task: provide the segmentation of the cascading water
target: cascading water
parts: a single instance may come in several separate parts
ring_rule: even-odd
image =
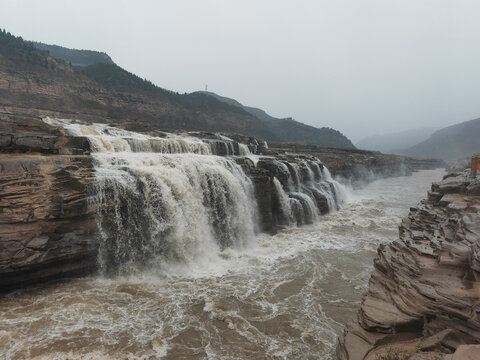
[[[270,190],[277,204],[272,210],[273,222],[281,227],[314,223],[321,214],[336,210],[346,199],[346,193],[342,185],[332,179],[329,172],[318,159],[293,154],[278,159],[266,157],[261,158],[251,153],[249,146],[255,150],[261,145],[254,140],[248,145],[239,143],[223,135],[202,133],[178,134],[155,132],[151,135],[131,132],[103,124],[93,124],[46,118],[46,122],[52,125],[61,126],[72,136],[88,138],[95,169],[95,180],[91,187],[90,206],[97,210],[97,223],[101,240],[99,244],[99,265],[106,271],[113,269],[129,272],[140,267],[157,268],[169,264],[185,264],[189,269],[202,268],[217,261],[219,252],[227,248],[243,249],[255,239],[257,210],[253,183],[240,164],[239,157],[251,160],[247,167],[255,167],[269,164],[272,185]]]
[[[220,249],[228,247],[244,248],[254,237],[254,204],[252,184],[239,166],[231,160],[212,156],[207,157],[193,154],[170,155],[144,154],[140,157],[136,154],[125,153],[123,154],[94,154],[96,166],[96,182],[93,190],[102,214],[100,228],[104,230],[100,251],[100,258],[104,266],[112,265],[124,268],[128,265],[156,261],[160,256],[163,261],[183,262],[189,266],[202,265],[203,261],[211,262]]]
[[[162,138],[130,132],[101,124],[85,125],[62,121],[61,125],[72,135],[87,137],[91,145],[95,169],[95,181],[91,189],[90,206],[98,208],[98,226],[100,231],[99,260],[101,267],[107,271],[111,268],[129,270],[142,264],[148,266],[155,262],[158,267],[170,262],[183,263],[190,267],[203,266],[214,261],[219,251],[227,247],[243,248],[254,239],[255,223],[255,202],[252,183],[240,166],[231,159],[214,155],[220,144],[224,144],[224,153],[235,155],[234,142],[227,138],[209,141],[192,137],[167,134]],[[238,146],[240,154],[249,154],[248,146]]]
[[[225,249],[215,264],[194,273],[175,267],[159,272],[154,269],[124,276],[107,277],[94,275],[57,283],[53,286],[22,289],[0,297],[0,359],[72,360],[161,359],[167,360],[186,359],[334,359],[337,337],[343,333],[343,325],[355,319],[368,283],[379,244],[398,239],[398,225],[410,207],[424,196],[432,181],[436,181],[444,175],[442,169],[417,172],[412,176],[379,180],[360,190],[352,191],[350,202],[339,211],[325,216],[313,225],[288,229],[275,235],[259,234],[255,239],[256,244],[241,252]],[[279,191],[284,192],[286,179],[279,174],[277,180]],[[320,170],[309,160],[316,182],[320,181]],[[144,207],[142,199],[139,203],[140,213]],[[103,196],[115,196],[108,191]],[[196,155],[201,159],[211,157]],[[257,169],[263,174],[268,170]],[[275,193],[273,185],[268,188]]]
[[[309,224],[314,223],[320,215],[337,210],[347,202],[348,196],[346,188],[332,178],[327,168],[316,158],[300,159],[296,156],[290,157],[279,160],[275,160],[268,162],[265,158],[260,162],[260,166],[275,168],[276,176],[273,180],[273,185],[276,197],[279,214],[277,221],[280,226],[287,226]]]

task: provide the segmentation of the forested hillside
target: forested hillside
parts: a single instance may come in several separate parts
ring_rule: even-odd
[[[139,130],[157,129],[166,130],[196,130],[233,133],[255,136],[273,142],[294,142],[332,147],[353,147],[352,142],[336,130],[327,128],[317,128],[289,119],[276,119],[258,109],[248,108],[238,103],[233,103],[207,93],[199,92],[181,94],[164,89],[116,65],[107,54],[95,51],[69,49],[60,46],[29,42],[2,30],[0,34],[0,105],[20,107],[36,113],[50,114],[119,123],[126,127]]]

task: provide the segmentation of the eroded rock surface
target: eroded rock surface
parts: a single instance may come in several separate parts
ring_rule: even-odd
[[[93,271],[97,265],[97,208],[89,193],[95,175],[90,141],[84,136],[71,136],[63,127],[50,125],[31,112],[13,111],[10,107],[8,111],[0,109],[0,291],[24,284],[40,282],[50,279]],[[346,151],[313,147],[286,148],[269,150],[266,143],[251,137],[230,134],[228,142],[223,135],[204,132],[190,132],[190,136],[198,137],[212,145],[212,153],[222,156],[232,156],[243,168],[253,182],[258,206],[258,217],[261,231],[273,232],[279,228],[295,224],[300,225],[310,223],[314,220],[309,205],[317,206],[321,215],[331,210],[337,199],[327,199],[324,192],[311,186],[310,182],[329,178],[322,170],[324,161],[329,164],[336,175],[347,177],[358,177],[362,172],[348,169],[361,164],[362,169],[369,168],[373,173],[391,176],[403,173],[405,167],[402,158],[360,152],[361,158]],[[291,208],[291,214],[287,216],[275,187],[275,180],[289,190],[295,206]],[[150,130],[151,135],[160,138],[167,135],[157,130]],[[256,157],[242,156],[246,145]],[[330,187],[334,184],[327,180],[324,185]]]
[[[427,198],[411,209],[408,217],[402,221],[399,231],[399,240],[379,247],[367,293],[363,299],[357,321],[347,326],[337,348],[337,355],[340,360],[389,359],[388,354],[405,353],[404,359],[428,359],[438,353],[445,355],[451,354],[463,344],[480,344],[480,207],[479,182],[468,177],[468,172],[446,175],[442,181],[433,184]]]
[[[434,159],[423,159],[387,154],[383,154],[379,152],[347,148],[338,149],[299,144],[270,144],[270,149],[265,153],[275,155],[283,153],[303,153],[318,157],[329,170],[334,177],[342,178],[355,186],[362,185],[377,178],[389,177],[407,175],[422,169],[431,169],[440,168],[445,165],[442,160]]]

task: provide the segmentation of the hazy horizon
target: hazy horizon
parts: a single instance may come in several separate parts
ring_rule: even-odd
[[[352,0],[334,1],[246,1],[235,3],[218,0],[169,2],[163,1],[83,1],[81,7],[74,7],[65,2],[54,0],[41,2],[4,0],[0,6],[0,27],[25,39],[73,48],[105,51],[120,66],[164,88],[182,93],[205,89],[237,100],[245,105],[258,107],[277,117],[292,117],[298,121],[319,127],[324,126],[338,129],[354,142],[371,135],[395,132],[426,126],[445,126],[480,117],[480,106],[476,98],[480,88],[480,48],[476,45],[480,27],[476,17],[480,4],[473,1],[448,1],[442,0],[410,1]]]

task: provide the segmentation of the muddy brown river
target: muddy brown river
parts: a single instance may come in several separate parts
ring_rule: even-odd
[[[15,291],[0,297],[0,359],[332,359],[337,339],[345,323],[354,318],[366,288],[377,246],[381,243],[395,240],[401,218],[407,215],[409,208],[423,198],[432,181],[440,180],[444,170],[420,171],[412,176],[378,180],[359,190],[350,190],[348,202],[341,210],[322,217],[313,225],[284,230],[273,236],[263,234],[254,238],[243,251],[229,249],[217,254],[214,262],[209,255],[195,268],[173,263],[160,263],[145,270],[132,272],[127,276],[109,278],[98,275]]]

